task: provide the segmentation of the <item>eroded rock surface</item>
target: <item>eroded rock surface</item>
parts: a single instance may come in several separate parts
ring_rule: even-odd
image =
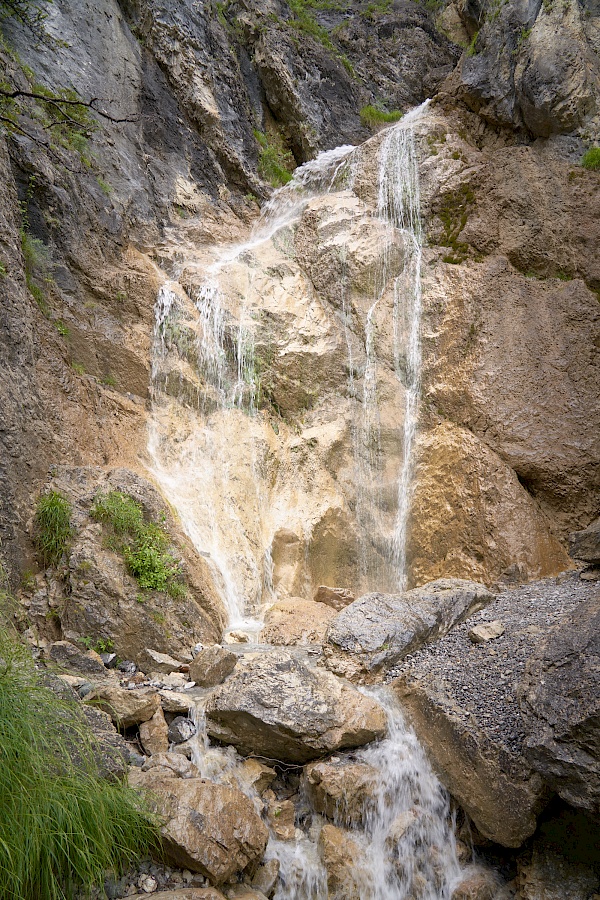
[[[386,717],[382,707],[326,671],[309,668],[282,650],[241,662],[225,684],[215,690],[206,708],[207,729],[210,736],[222,742],[233,744],[240,752],[288,762],[303,763],[337,749],[357,747],[381,737],[386,732]]]
[[[323,643],[328,626],[336,614],[334,609],[325,604],[299,598],[292,598],[275,603],[267,612],[265,616],[265,626],[261,633],[261,640],[275,645],[318,644]]]

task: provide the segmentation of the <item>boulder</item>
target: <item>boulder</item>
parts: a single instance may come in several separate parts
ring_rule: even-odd
[[[491,622],[478,625],[469,630],[468,635],[470,640],[476,644],[490,641],[501,637],[505,631],[503,624],[498,619]]]
[[[140,725],[140,740],[145,753],[151,755],[158,753],[166,753],[169,748],[169,739],[168,728],[162,708],[160,706],[151,718]]]
[[[495,871],[478,866],[471,866],[466,869],[460,883],[452,890],[451,900],[502,900],[508,900],[509,894],[500,894],[501,882]]]
[[[364,821],[366,814],[377,807],[377,770],[365,763],[340,761],[336,762],[332,761],[314,762],[305,767],[303,784],[307,794],[315,810],[335,822],[346,826],[359,824]]]
[[[163,891],[151,894],[153,900],[227,900],[224,894],[213,888],[180,888],[170,891]],[[148,900],[148,893],[132,895],[131,900]]]
[[[441,579],[398,595],[368,594],[346,607],[330,624],[324,649],[327,667],[354,680],[373,680],[380,672],[388,669],[408,654],[447,633],[451,628],[488,604],[495,597],[483,584],[455,579]]]
[[[173,864],[202,874],[218,885],[247,870],[260,861],[264,853],[268,838],[268,830],[257,814],[250,800],[240,791],[232,787],[210,783],[198,778],[180,779],[158,767],[145,771],[130,769],[130,781],[133,787],[144,792],[152,806],[164,823],[161,828],[163,846],[167,857]]]
[[[91,729],[97,742],[95,749],[99,752],[98,760],[100,771],[107,779],[114,780],[122,779],[127,771],[127,767],[130,757],[129,746],[114,726],[109,715],[99,709],[84,705],[83,712],[88,725]]]
[[[343,588],[337,588],[320,585],[314,595],[313,600],[324,604],[339,612],[355,600],[355,596],[348,590]]]
[[[293,763],[304,763],[335,750],[361,746],[382,736],[386,730],[386,716],[382,707],[370,698],[366,697],[328,672],[309,668],[284,650],[241,662],[225,684],[215,690],[206,707],[207,729],[210,736],[222,742],[234,745],[240,752]]]
[[[569,535],[569,554],[573,559],[580,560],[593,565],[600,565],[600,518],[598,518],[586,528],[580,531],[574,532]]]
[[[233,671],[238,659],[238,655],[217,644],[210,647],[205,647],[197,653],[190,665],[189,674],[191,680],[201,687],[212,687],[222,683]]]
[[[186,715],[193,706],[195,701],[190,696],[180,692],[167,689],[160,689],[159,694],[162,707],[164,712]]]
[[[528,759],[547,784],[567,802],[596,814],[600,814],[600,590],[596,588],[592,597],[578,607],[576,618],[570,613],[563,617],[530,659],[519,689],[519,693],[527,734],[525,746]]]
[[[361,850],[358,843],[346,832],[332,825],[326,824],[321,830],[318,843],[319,855],[327,873],[327,892],[328,900],[362,900],[360,881],[357,874],[360,868]]]
[[[68,641],[58,641],[51,644],[47,650],[48,658],[54,663],[61,667],[65,667],[78,672],[85,676],[106,677],[107,671],[99,654],[92,650],[84,651]]]
[[[166,769],[169,776],[175,776],[187,779],[199,777],[199,770],[186,756],[175,752],[155,753],[151,758],[145,761],[142,767],[143,772],[156,768]]]
[[[145,670],[153,673],[166,674],[179,671],[181,667],[182,663],[169,655],[146,647],[145,652]]]
[[[436,675],[407,675],[393,682],[393,688],[408,713],[415,730],[442,782],[471,818],[480,832],[489,839],[506,847],[518,847],[536,830],[537,816],[547,802],[549,794],[541,778],[521,754],[513,752],[462,705],[460,693],[452,692]]]
[[[335,610],[325,604],[298,598],[292,598],[275,603],[267,612],[265,618],[265,626],[261,633],[261,640],[267,643],[279,645],[312,644],[319,644],[323,642],[328,625],[335,616]]]
[[[275,891],[279,875],[280,868],[280,864],[278,860],[274,858],[261,864],[258,868],[252,880],[252,886],[267,897],[272,897]]]
[[[250,758],[243,761],[237,768],[236,773],[244,784],[253,789],[260,795],[266,791],[277,776],[276,771],[254,759]]]
[[[154,691],[142,689],[129,690],[112,685],[106,685],[99,688],[93,700],[94,704],[108,713],[119,728],[123,729],[149,721],[160,708],[160,699],[158,694]]]

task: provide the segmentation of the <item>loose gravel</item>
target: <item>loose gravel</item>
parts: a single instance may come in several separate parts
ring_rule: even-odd
[[[599,583],[581,580],[577,570],[503,592],[487,607],[438,641],[408,656],[388,672],[386,682],[400,676],[409,679],[433,679],[436,687],[445,690],[453,702],[455,714],[467,724],[481,728],[492,741],[500,743],[511,753],[520,754],[525,733],[524,725],[517,697],[517,691],[528,660],[540,643],[564,615],[576,615],[577,606],[600,590]],[[506,628],[503,635],[486,643],[473,644],[467,634],[474,626],[497,620]]]

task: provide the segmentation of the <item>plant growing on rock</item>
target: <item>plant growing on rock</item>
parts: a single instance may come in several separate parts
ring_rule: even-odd
[[[362,123],[365,127],[374,128],[379,125],[393,123],[398,121],[402,118],[403,114],[400,110],[387,111],[373,105],[366,105],[358,112]]]
[[[582,156],[581,164],[584,168],[592,170],[600,170],[600,147],[595,147],[590,149]]]
[[[155,523],[146,521],[141,505],[130,496],[118,491],[112,491],[107,494],[99,493],[96,497],[91,512],[92,518],[102,523],[112,531],[111,547],[122,554],[131,573],[142,589],[164,591],[174,597],[178,598],[185,594],[185,587],[181,580],[181,564],[169,550],[171,542],[168,534],[162,526]]]
[[[61,494],[55,491],[51,491],[38,499],[35,518],[35,543],[41,563],[46,567],[58,565],[72,535],[72,529],[70,521],[72,509],[70,502]]]
[[[289,182],[292,177],[290,169],[294,164],[293,156],[283,145],[281,138],[275,139],[255,129],[254,135],[260,146],[259,157],[259,175],[274,187],[279,187]]]
[[[76,704],[45,684],[35,669],[28,651],[0,629],[0,896],[9,900],[65,900],[83,892],[87,896],[103,882],[107,870],[119,872],[157,846],[157,826],[144,809],[137,794],[120,781],[110,783],[102,777],[99,766],[101,751]]]

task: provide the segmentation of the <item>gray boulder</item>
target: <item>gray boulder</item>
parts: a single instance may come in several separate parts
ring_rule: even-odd
[[[454,626],[462,622],[493,600],[494,596],[484,585],[474,582],[455,579],[441,579],[398,595],[374,593],[365,595],[349,605],[333,620],[328,629],[324,652],[328,668],[352,680],[371,681],[383,670],[388,669],[408,654],[445,634]]]
[[[576,617],[566,615],[530,659],[519,689],[520,701],[528,733],[525,743],[525,752],[531,764],[541,775],[548,786],[570,804],[600,815],[600,589],[592,598],[579,606]]]
[[[572,558],[594,565],[600,565],[600,518],[598,518],[585,529],[569,534],[569,553]]]
[[[380,705],[326,671],[310,668],[293,658],[291,654],[282,651],[241,662],[225,684],[216,689],[206,708],[208,734],[212,737],[235,746],[244,754],[252,754],[293,763],[303,763],[336,750],[361,746],[382,736],[386,730],[386,714]]]

